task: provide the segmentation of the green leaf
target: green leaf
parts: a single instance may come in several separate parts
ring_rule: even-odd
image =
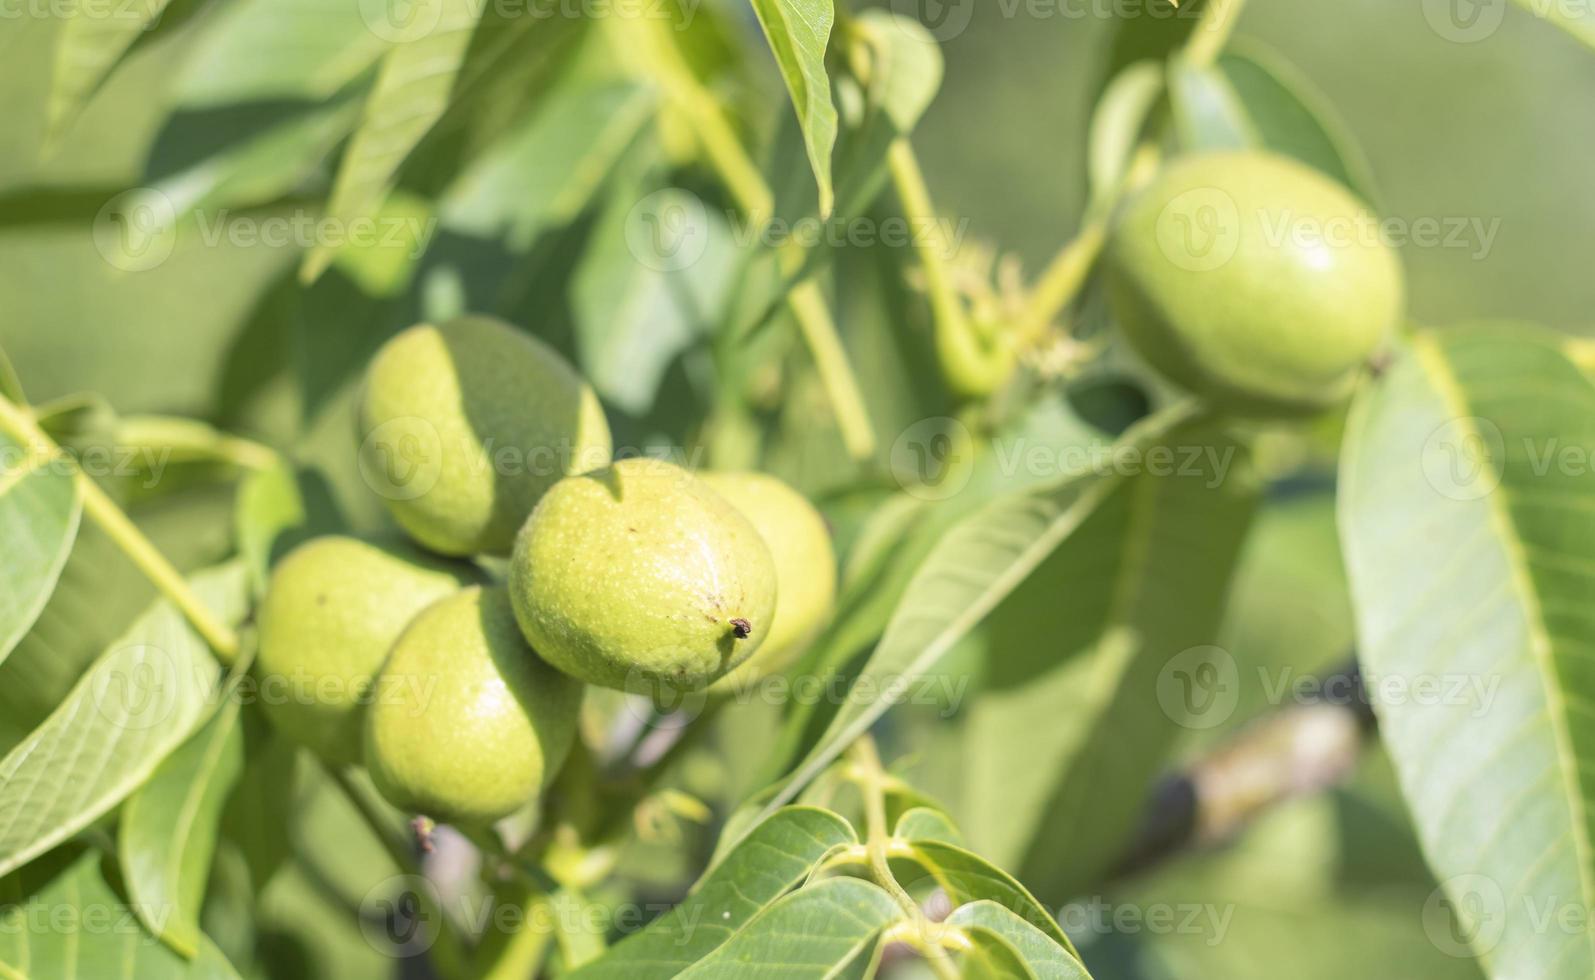
[[[119,825],[118,851],[124,878],[139,916],[149,930],[186,958],[195,957],[201,943],[200,914],[224,805],[245,764],[239,700],[230,696],[213,718],[191,738],[163,761],[149,780],[125,805]]]
[[[9,980],[58,980],[62,978],[136,978],[140,980],[239,980],[236,972],[223,955],[202,935],[196,956],[188,962],[144,931],[125,897],[111,884],[99,852],[69,845],[12,877],[0,880],[0,975]]]
[[[296,806],[294,794],[284,790],[296,785],[299,752],[294,742],[266,721],[258,707],[244,712],[241,723],[245,744],[246,765],[222,815],[222,834],[226,840],[237,847],[247,864],[252,888],[257,895],[267,887],[293,852],[291,836]]]
[[[391,45],[373,29],[364,16],[382,5],[357,3],[328,4],[322,0],[233,0],[214,8],[175,84],[177,104],[185,107],[234,106],[242,103],[313,102],[328,99],[367,72]]]
[[[209,649],[173,606],[160,600],[107,650],[42,726],[0,760],[0,876],[10,872],[78,832],[117,805],[144,782],[169,753],[182,744],[209,713],[217,693],[218,665]],[[242,565],[232,564],[194,576],[190,581],[196,593],[226,622],[242,619],[247,584]]]
[[[1546,928],[1534,910],[1595,902],[1595,677],[1589,667],[1595,636],[1590,600],[1595,584],[1595,417],[1595,387],[1560,350],[1555,338],[1492,326],[1420,333],[1398,352],[1386,375],[1359,395],[1349,420],[1341,467],[1340,527],[1358,623],[1359,652],[1370,675],[1438,686],[1442,696],[1375,697],[1382,737],[1391,752],[1427,857],[1461,922],[1458,932],[1430,931],[1455,945],[1470,944],[1495,976],[1574,977],[1595,974],[1595,935]]]
[[[1128,477],[1079,517],[1079,527],[993,615],[983,631],[988,653],[982,688],[970,701],[964,741],[971,764],[966,775],[963,828],[977,851],[1015,872],[1049,902],[1060,901],[1089,886],[1114,862],[1139,819],[1146,797],[1180,732],[1214,722],[1230,707],[1235,685],[1229,677],[1183,701],[1179,680],[1210,653],[1219,632],[1229,579],[1254,511],[1258,490],[1247,451],[1217,427],[1198,423],[1178,428],[1146,450],[1147,471]],[[1155,453],[1173,453],[1161,475],[1150,468]]]
[[[21,382],[13,365],[3,349],[0,349],[0,395],[17,405],[26,405],[27,401]]]
[[[908,844],[906,855],[926,870],[956,906],[978,901],[992,901],[1011,911],[1078,958],[1078,954],[1058,923],[1036,899],[1013,877],[979,856],[957,845],[935,840],[915,840]]]
[[[809,162],[818,186],[820,214],[827,217],[834,207],[831,156],[837,137],[837,111],[832,102],[830,81],[825,67],[825,54],[835,16],[833,0],[752,0],[752,5],[774,55],[793,102],[802,129]]]
[[[965,980],[1036,980],[1035,974],[1031,972],[1018,952],[1005,938],[992,931],[980,928],[965,930],[964,937],[967,945],[959,959],[959,976]]]
[[[1182,145],[1192,150],[1265,149],[1290,156],[1329,175],[1371,202],[1377,198],[1367,160],[1332,107],[1307,78],[1277,54],[1256,43],[1234,45],[1211,67],[1198,67],[1178,56],[1170,63],[1169,84],[1175,127]]]
[[[127,0],[113,4],[97,3],[92,0],[73,0],[68,15],[59,28],[56,44],[54,74],[47,107],[45,143],[47,153],[55,148],[68,128],[138,38],[156,22],[169,0]]]
[[[548,899],[555,927],[555,937],[565,970],[574,971],[600,957],[605,950],[605,935],[601,929],[592,929],[589,924],[594,920],[588,913],[591,903],[580,894],[568,888],[562,888],[555,891]]]
[[[1088,180],[1092,201],[1107,201],[1123,179],[1135,149],[1141,140],[1149,118],[1166,90],[1165,75],[1162,64],[1156,61],[1140,61],[1127,66],[1111,80],[1098,101],[1091,120],[1088,141]]]
[[[832,851],[858,843],[851,825],[833,813],[806,806],[781,809],[750,830],[705,876],[681,905],[615,946],[606,955],[571,975],[586,980],[634,980],[639,969],[679,972],[713,952],[789,890],[801,883]]]
[[[977,901],[958,907],[946,920],[947,924],[959,927],[969,933],[1000,937],[1020,958],[1037,980],[1088,980],[1090,975],[1077,957],[1033,925],[1000,904],[989,901]]]
[[[297,544],[319,534],[343,531],[347,528],[324,478],[313,471],[295,469],[287,460],[279,458],[275,464],[250,474],[239,487],[234,514],[234,525],[239,554],[248,569],[255,594],[262,595],[276,559]]]
[[[1595,10],[1586,4],[1578,3],[1550,2],[1543,0],[1515,0],[1518,4],[1538,18],[1548,21],[1586,46],[1595,49]]]
[[[925,807],[915,807],[905,811],[898,819],[892,833],[893,837],[909,842],[938,841],[962,847],[962,836],[946,814],[938,810]]]
[[[5,558],[0,563],[0,662],[4,661],[39,617],[56,585],[72,549],[81,515],[81,492],[70,465],[61,459],[28,452],[22,443],[0,431],[0,541],[5,542]]]
[[[683,980],[753,980],[778,978],[828,980],[844,970],[857,970],[861,961],[868,961],[886,927],[903,918],[903,912],[891,896],[875,884],[852,878],[833,878],[799,889],[762,911],[720,948],[678,975]]]
[[[738,264],[731,231],[722,217],[687,190],[663,189],[636,200],[628,194],[617,194],[600,218],[592,240],[571,283],[580,366],[600,396],[632,415],[643,415],[652,407],[670,364],[686,349],[710,336],[723,317]]]
[[[359,125],[350,141],[333,187],[326,220],[350,228],[357,219],[368,218],[379,210],[395,182],[400,166],[447,109],[476,24],[486,5],[470,0],[421,0],[408,6],[412,24],[421,28],[416,36],[404,37],[385,55]],[[307,255],[300,271],[301,282],[313,282],[331,263],[340,245],[320,241]]]
[[[448,228],[482,238],[506,237],[512,248],[526,249],[543,230],[570,222],[585,210],[657,109],[657,94],[636,84],[607,82],[558,88],[547,96],[541,108],[525,123],[470,164],[449,189],[438,211]]]
[[[1120,477],[1088,474],[1064,480],[1053,489],[1023,492],[1004,497],[956,525],[939,542],[916,571],[883,636],[855,683],[854,690],[873,693],[869,697],[849,697],[775,799],[775,805],[788,801],[879,719],[913,680],[934,667],[948,651],[1018,587],[1120,485]],[[1155,440],[1178,417],[1165,415],[1131,431],[1118,449],[1121,456]]]

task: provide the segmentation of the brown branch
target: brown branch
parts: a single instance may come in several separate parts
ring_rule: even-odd
[[[1350,776],[1376,724],[1355,660],[1324,679],[1319,700],[1292,704],[1247,725],[1229,740],[1179,772],[1166,776],[1154,790],[1136,836],[1110,876],[1118,879],[1146,871],[1185,851],[1210,846],[1232,839],[1264,812],[1284,801],[1328,790]]]

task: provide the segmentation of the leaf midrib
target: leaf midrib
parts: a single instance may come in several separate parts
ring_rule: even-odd
[[[1577,770],[1576,757],[1567,719],[1567,704],[1561,688],[1562,676],[1557,666],[1550,634],[1513,516],[1506,501],[1509,494],[1504,480],[1483,498],[1490,522],[1498,533],[1514,590],[1522,601],[1530,648],[1538,665],[1546,702],[1546,713],[1558,752],[1556,761],[1572,818],[1572,832],[1579,883],[1585,908],[1595,907],[1595,882],[1591,878],[1591,844],[1588,834],[1588,812]],[[1432,333],[1418,333],[1411,343],[1422,367],[1435,385],[1437,395],[1466,433],[1484,442],[1484,437],[1473,420],[1477,417],[1461,384]],[[1590,956],[1595,960],[1595,932],[1585,931]],[[1481,961],[1488,963],[1490,951],[1477,951]]]

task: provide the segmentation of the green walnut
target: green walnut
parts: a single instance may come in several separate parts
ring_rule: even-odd
[[[409,621],[426,606],[454,592],[469,581],[469,571],[422,555],[406,545],[386,545],[333,535],[308,541],[285,556],[274,569],[259,615],[260,644],[257,665],[264,707],[283,731],[337,766],[358,763],[360,756],[361,712],[390,647]]]
[[[750,521],[696,477],[677,465],[636,457],[594,473],[568,478],[549,490],[520,533],[510,565],[509,585],[519,623],[534,649],[558,669],[592,684],[662,697],[703,688],[753,655],[771,632],[777,596],[776,569],[768,546]]]
[[[831,617],[837,586],[836,559],[829,530],[823,518],[804,496],[773,476],[750,472],[705,474],[700,478],[750,520],[768,545],[775,564],[778,591],[773,624],[757,653],[715,684],[715,690],[730,690],[786,668],[802,654]]]
[[[436,326],[424,324],[409,328],[385,343],[370,365],[360,403],[361,468],[368,484],[386,499],[396,521],[421,545],[446,555],[507,554],[516,533],[543,493],[564,476],[608,465],[611,449],[610,433],[596,396],[559,354],[532,336],[491,318],[470,315]]]
[[[376,685],[378,694],[366,716],[365,743],[366,763],[376,786],[389,801],[402,810],[461,825],[482,825],[506,817],[538,798],[564,762],[574,744],[582,685],[545,664],[528,648],[515,621],[508,596],[502,589],[473,587],[434,604],[417,616],[396,642]]]
[[[1106,253],[1109,297],[1118,322],[1134,347],[1159,371],[1222,409],[1243,415],[1276,416],[1307,414],[1332,406],[1347,397],[1359,373],[1396,326],[1404,308],[1401,265],[1366,206],[1337,183],[1300,163],[1268,153],[1234,152],[1194,156],[1173,163],[1127,205],[1112,230]]]

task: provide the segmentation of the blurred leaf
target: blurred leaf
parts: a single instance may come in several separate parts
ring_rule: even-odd
[[[198,953],[190,963],[144,932],[127,901],[109,881],[98,851],[69,847],[11,877],[0,880],[0,972],[10,980],[43,980],[124,977],[140,980],[239,980],[236,971],[208,940],[201,936]]]
[[[979,901],[994,902],[1011,912],[1077,957],[1072,944],[1052,915],[1013,877],[977,855],[957,845],[936,840],[916,840],[909,844],[908,851],[914,861],[926,870],[956,906]]]
[[[1303,75],[1274,53],[1254,42],[1228,50],[1213,67],[1198,67],[1178,56],[1170,64],[1170,92],[1176,130],[1182,143],[1191,150],[1266,149],[1294,158],[1334,178],[1372,203],[1378,200],[1366,159],[1332,108]]]
[[[342,530],[344,526],[324,480],[312,471],[297,470],[285,460],[279,458],[273,466],[256,471],[243,481],[238,492],[234,522],[239,554],[248,568],[255,594],[263,594],[270,570],[276,559],[297,543],[319,534]]]
[[[329,98],[369,70],[391,45],[368,24],[366,15],[384,6],[358,3],[327,4],[322,0],[234,0],[211,7],[199,41],[191,47],[192,55],[179,74],[176,85],[177,104],[187,107],[217,106],[290,101],[318,101]]]
[[[406,30],[427,27],[420,35],[401,40],[385,56],[364,110],[363,117],[346,150],[328,203],[328,219],[345,227],[376,212],[392,187],[401,164],[446,110],[473,32],[485,6],[468,0],[426,0],[408,11],[411,21]],[[338,246],[319,241],[306,257],[300,272],[302,282],[315,281],[331,261]]]
[[[5,542],[6,560],[0,563],[0,663],[5,660],[41,614],[60,577],[72,549],[81,516],[81,492],[70,464],[58,457],[33,453],[10,435],[0,431],[0,540]]]
[[[568,888],[562,888],[555,891],[549,900],[555,931],[555,935],[564,969],[572,972],[600,957],[605,949],[605,937],[602,929],[592,929],[591,903],[580,894]]]
[[[809,162],[818,186],[819,209],[822,216],[828,216],[834,208],[835,196],[832,180],[832,154],[837,138],[837,111],[832,102],[831,87],[825,64],[825,56],[835,16],[834,0],[750,0],[771,48],[794,105],[802,129]]]
[[[560,88],[549,94],[532,118],[474,161],[451,186],[440,207],[440,217],[452,229],[481,238],[505,237],[517,249],[527,248],[544,228],[568,223],[584,210],[656,110],[656,94],[633,83],[603,83]]]
[[[1518,4],[1537,18],[1548,21],[1588,47],[1595,49],[1595,9],[1586,4],[1578,3],[1546,2],[1542,0],[1515,0]]]
[[[904,812],[899,818],[893,829],[892,836],[909,842],[930,841],[939,841],[962,847],[962,837],[947,815],[937,810],[924,807],[915,807]]]
[[[746,980],[751,977],[777,976],[803,980],[821,980],[841,976],[862,976],[861,965],[869,961],[884,929],[904,916],[902,910],[887,892],[874,884],[853,878],[831,878],[800,889],[764,909],[714,952],[679,974],[680,980]]]
[[[106,651],[44,724],[0,761],[0,875],[6,874],[75,834],[115,806],[146,781],[162,760],[188,737],[207,714],[217,692],[218,666],[210,650],[172,605],[162,599]],[[224,622],[238,622],[244,614],[247,586],[243,568],[237,563],[194,576],[190,581],[195,591]]]
[[[1201,20],[1208,7],[1215,5],[1219,0],[1191,0],[1166,9],[1162,5],[1119,8],[1110,27],[1112,40],[1097,88],[1099,94],[1129,66],[1144,61],[1163,62],[1184,45]]]
[[[296,784],[298,753],[295,743],[270,725],[257,708],[243,712],[240,723],[245,745],[245,765],[221,817],[223,837],[237,847],[247,864],[252,888],[257,895],[264,891],[292,852],[291,832],[295,803],[291,790]]]
[[[955,909],[946,921],[948,925],[956,926],[971,934],[998,937],[1014,951],[1037,980],[1088,980],[1090,975],[1071,949],[1060,945],[1050,936],[1000,904],[989,901],[975,901]]]
[[[1256,503],[1257,487],[1247,450],[1214,425],[1198,421],[1170,431],[1144,447],[1139,464],[1081,515],[1070,537],[993,613],[984,630],[986,679],[969,704],[965,738],[969,761],[960,823],[978,851],[1014,871],[1047,901],[1059,901],[1085,888],[1114,861],[1140,815],[1147,794],[1178,734],[1219,716],[1235,683],[1228,677],[1193,692],[1184,692],[1177,681],[1207,656],[1217,638],[1230,575]]]
[[[965,929],[963,935],[967,945],[962,949],[958,958],[959,976],[968,980],[1038,980],[1016,949],[1001,935],[984,928]]]
[[[201,943],[200,915],[224,805],[245,764],[239,701],[230,695],[217,713],[194,736],[164,759],[146,784],[133,795],[124,807],[118,829],[118,856],[133,906],[147,928],[187,959],[196,956]]]
[[[635,205],[630,195],[619,193],[605,210],[571,286],[581,368],[600,396],[627,412],[639,416],[651,408],[669,364],[692,344],[711,335],[723,316],[736,265],[736,249],[727,223],[689,191],[667,188],[650,194]]]
[[[1442,685],[1442,697],[1375,697],[1375,707],[1429,860],[1462,922],[1453,942],[1471,944],[1496,976],[1582,976],[1595,970],[1590,934],[1544,929],[1531,910],[1595,895],[1590,812],[1595,806],[1595,676],[1588,667],[1595,627],[1588,608],[1595,557],[1595,475],[1595,388],[1549,337],[1494,327],[1418,334],[1400,350],[1387,374],[1360,394],[1348,426],[1341,471],[1340,525],[1358,624],[1360,656],[1371,674]]]
[[[956,525],[941,538],[914,574],[882,638],[853,686],[874,696],[849,697],[775,799],[780,803],[790,799],[883,715],[906,687],[933,667],[961,639],[1018,587],[1120,484],[1119,478],[1087,474],[1064,479],[1051,489],[1013,494],[997,501]],[[1170,416],[1146,424],[1127,434],[1119,451],[1130,452],[1156,441],[1177,418]]]
[[[703,959],[767,909],[781,896],[807,878],[817,865],[836,849],[858,843],[855,832],[840,816],[815,808],[793,807],[779,810],[746,833],[718,864],[714,865],[680,905],[645,928],[617,944],[606,955],[571,975],[586,980],[633,980],[640,969],[679,971]]]
[[[1154,61],[1140,61],[1127,66],[1111,80],[1098,101],[1092,116],[1088,141],[1088,179],[1092,201],[1107,201],[1121,182],[1154,108],[1165,93],[1166,85],[1162,63]]]
[[[0,349],[0,395],[20,406],[27,405],[27,400],[19,378],[10,360],[2,349]]]
[[[53,150],[66,130],[135,41],[159,19],[169,0],[128,0],[111,5],[87,0],[74,0],[57,35],[54,72],[47,111],[45,142],[47,154]]]

